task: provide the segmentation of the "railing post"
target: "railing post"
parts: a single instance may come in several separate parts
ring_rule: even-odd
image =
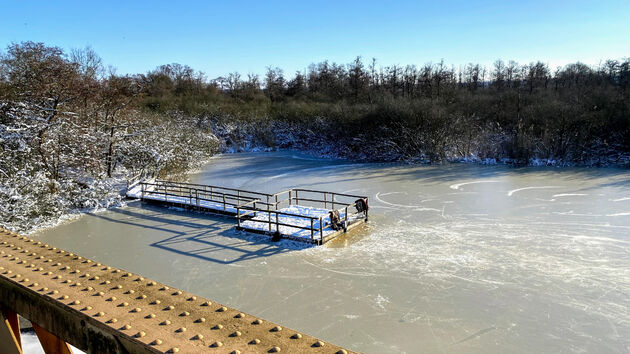
[[[348,225],[348,208],[346,205],[345,210],[345,223],[344,232],[346,232]]]
[[[289,197],[289,206],[292,205],[292,190],[290,190],[288,191]]]
[[[278,196],[276,193],[275,198],[274,210],[278,211],[277,210],[278,206]]]
[[[327,209],[327,193],[325,192],[323,193],[324,199],[324,208]]]
[[[365,199],[366,203],[365,208],[366,206],[365,211],[365,220],[367,223],[368,219],[368,207],[369,203],[368,202],[368,198],[366,197]]]
[[[268,227],[270,233],[272,229],[271,216],[269,202],[269,196],[266,197],[267,202],[267,206],[268,222]]]
[[[241,222],[240,208],[240,204],[238,204],[237,207],[237,227],[240,228]]]
[[[145,189],[146,185],[145,183],[141,183],[141,200],[144,200],[145,194]]]
[[[196,198],[196,202],[197,210],[200,211],[200,207],[199,194],[199,190],[197,189],[195,189]]]
[[[296,203],[294,204],[299,205],[299,201],[298,192],[300,191],[296,190],[295,193],[295,199]]]
[[[164,190],[165,202],[168,202],[168,196],[167,185],[166,183],[162,184],[164,185]]]
[[[225,193],[222,194],[223,204],[223,210],[226,211],[226,204]],[[240,204],[240,202],[236,202],[239,204]]]
[[[332,197],[332,210],[335,210],[335,194],[333,193],[331,193]]]
[[[278,214],[276,211],[275,215],[276,223],[276,230],[279,234],[279,227]]]
[[[310,222],[311,240],[314,240],[314,231],[313,220],[311,217]]]
[[[237,203],[240,204],[241,204],[240,195],[240,190],[237,190]]]
[[[319,230],[321,243],[323,243],[323,216],[320,216],[319,219]]]

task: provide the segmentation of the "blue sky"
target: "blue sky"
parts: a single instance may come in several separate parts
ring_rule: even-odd
[[[320,1],[314,2],[292,1],[65,1],[5,0],[0,3],[0,49],[11,43],[32,40],[68,49],[92,46],[106,63],[117,68],[118,73],[145,72],[159,65],[176,62],[189,65],[213,78],[231,72],[262,74],[267,66],[279,66],[289,74],[326,59],[339,63],[348,63],[359,54],[368,62],[374,56],[381,65],[438,62],[443,58],[448,65],[460,66],[470,62],[490,65],[495,59],[514,60],[524,63],[540,59],[553,67],[577,61],[596,65],[601,59],[630,57],[630,0],[570,1],[559,0],[533,1],[522,0],[468,1]]]

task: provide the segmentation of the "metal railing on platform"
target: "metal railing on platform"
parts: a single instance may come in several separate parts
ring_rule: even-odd
[[[271,202],[263,202],[259,199],[247,201],[238,205],[236,215],[239,229],[254,231],[250,228],[241,226],[243,222],[267,224],[266,233],[282,234],[280,226],[292,229],[306,230],[310,232],[310,240],[314,243],[324,243],[326,231],[335,231],[336,226],[330,221],[329,212],[337,210],[342,217],[341,224],[346,225],[362,217],[366,222],[368,218],[368,212],[367,208],[360,210],[356,207],[358,200],[364,200],[367,207],[368,197],[334,192],[295,188],[273,194]],[[324,207],[319,216],[314,216],[298,214],[287,211],[282,208],[285,203],[287,207],[294,206]],[[267,206],[274,205],[273,209],[263,209],[256,207],[259,202]],[[266,216],[256,218],[257,213],[261,213]],[[303,224],[300,220],[306,220],[306,225]],[[256,231],[264,231],[257,227]],[[280,220],[283,215],[287,218]]]

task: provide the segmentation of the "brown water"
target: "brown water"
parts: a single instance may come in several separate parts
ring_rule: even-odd
[[[127,207],[85,216],[73,222],[38,233],[34,237],[76,253],[162,281],[349,348],[369,353],[550,352],[630,352],[630,170],[610,169],[518,168],[470,165],[423,166],[380,164],[360,164],[311,158],[291,152],[221,155],[190,179],[196,182],[271,192],[291,187],[309,187],[371,196],[370,223],[361,230],[323,247],[311,247],[291,242],[272,243],[268,238],[234,232],[232,219],[185,212],[132,202]]]

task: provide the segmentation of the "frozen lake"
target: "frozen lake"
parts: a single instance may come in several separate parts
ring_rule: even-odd
[[[286,241],[272,243],[268,238],[234,232],[232,219],[190,213],[132,202],[127,207],[89,215],[32,236],[43,241],[113,266],[124,268],[358,351],[379,353],[630,352],[630,171],[618,169],[517,168],[460,164],[437,166],[362,164],[313,158],[292,152],[222,155],[212,160],[201,172],[191,175],[191,182],[271,192],[297,186],[370,196],[370,223],[325,246],[313,247]]]

